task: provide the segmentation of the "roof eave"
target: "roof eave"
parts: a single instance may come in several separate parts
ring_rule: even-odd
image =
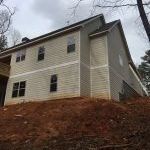
[[[17,45],[13,47],[11,47],[7,49],[3,52],[0,53],[0,58],[4,56],[5,55],[7,55],[15,51],[25,48],[29,46],[36,45],[34,44],[40,43],[44,41],[48,40],[52,38],[54,38],[67,33],[69,32],[73,32],[78,30],[84,26],[82,25],[78,25],[80,26],[73,27],[62,31],[51,35],[46,36],[42,38],[32,41],[28,42],[29,43],[24,43],[23,45],[23,43],[19,45]]]
[[[61,35],[66,34],[66,33],[76,31],[84,27],[85,25],[93,20],[97,19],[98,18],[102,18],[105,23],[104,17],[101,13],[100,15],[98,15],[87,21],[86,22],[76,26],[72,27],[69,28],[58,32],[50,35],[44,36],[46,37],[42,37],[38,39],[36,39],[36,38],[32,40],[27,43],[22,43],[17,45],[13,47],[11,47],[7,49],[3,52],[0,53],[0,58],[5,56],[6,55],[14,52],[15,51],[25,48],[29,46],[31,46],[35,44],[40,43],[44,41],[48,40],[52,38],[54,38]]]

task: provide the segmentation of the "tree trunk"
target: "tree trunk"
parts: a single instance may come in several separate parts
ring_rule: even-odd
[[[142,0],[137,0],[138,9],[140,14],[141,19],[145,29],[147,35],[150,42],[150,25],[147,17],[145,12]]]

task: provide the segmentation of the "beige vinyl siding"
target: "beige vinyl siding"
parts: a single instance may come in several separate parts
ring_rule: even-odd
[[[20,62],[16,63],[16,53],[13,53],[12,56],[11,65],[11,69],[10,76],[16,75],[22,73],[24,73],[52,66],[61,64],[66,63],[80,59],[79,58],[79,36],[80,32],[78,31],[76,32],[70,33],[66,35],[60,36],[56,38],[51,39],[48,41],[32,46],[28,47],[26,50],[26,56],[25,61]],[[67,54],[67,40],[69,36],[74,36],[76,43],[76,51],[72,53]],[[40,46],[44,46],[45,48],[45,59],[41,61],[38,61],[38,50]]]
[[[135,84],[139,84],[135,77],[130,75],[129,62],[126,51],[124,42],[122,37],[119,28],[118,24],[117,26],[113,28],[113,29],[108,35],[108,51],[109,57],[110,75],[110,81],[111,97],[112,99],[119,100],[119,92],[122,92],[122,85],[123,79],[131,88],[132,86],[135,91],[136,89],[136,87],[132,85],[133,80],[136,80],[137,83]],[[119,56],[121,56],[123,64],[123,67],[120,63],[119,60]]]
[[[102,37],[95,38],[91,40],[91,67],[94,67],[106,65],[108,61],[107,47],[106,43],[107,45],[106,41],[107,43],[107,38],[106,36],[102,36]]]
[[[75,64],[69,65],[64,67],[60,67],[53,69],[47,70],[45,71],[18,77],[14,78],[10,78],[8,82],[6,97],[5,105],[20,103],[24,101],[41,101],[46,100],[57,99],[67,97],[76,97],[80,96],[79,79],[79,64],[77,63]],[[26,92],[24,97],[16,98],[12,98],[12,93],[13,83],[17,82],[21,82],[19,81],[26,81]],[[57,74],[58,78],[58,88],[57,92],[50,93],[50,79],[51,75],[55,75],[53,74]]]
[[[100,67],[102,68],[95,69],[91,69],[91,80],[92,78],[91,83],[91,97],[103,98],[104,99],[109,99],[109,79],[108,77],[109,71],[108,67]]]
[[[106,36],[102,36],[100,37],[96,37],[98,38],[91,39],[91,96],[93,97],[97,97],[107,99],[109,99],[109,76],[108,59],[107,41],[107,37]]]
[[[90,97],[90,85],[91,87],[90,82],[90,70],[89,66],[84,65],[86,64],[81,63],[80,66],[81,71],[79,72],[81,72],[80,75],[80,94],[81,96]]]
[[[84,26],[84,28],[82,28],[81,33],[81,55],[80,53],[81,57],[81,61],[86,64],[89,65],[90,65],[90,43],[89,34],[91,33],[97,29],[99,29],[100,25],[101,27],[102,25],[100,18],[98,18],[89,23]]]
[[[110,78],[110,83],[111,95],[111,99],[118,101],[119,101],[119,92],[122,93],[122,88],[123,78],[118,74],[110,67],[109,66],[110,70],[109,68]]]
[[[81,46],[80,55],[80,62],[81,60],[80,66],[81,64],[80,69],[81,78],[80,80],[81,96],[90,96],[90,83],[91,85],[90,80],[90,43],[89,34],[96,30],[97,29],[102,25],[100,18],[98,18],[96,19],[91,22],[90,22],[83,27],[85,28],[82,28],[80,38],[81,43],[80,48]]]
[[[126,52],[124,43],[120,32],[119,29],[118,24],[108,35],[108,46],[109,54],[108,52],[109,56],[109,65],[115,70],[122,76],[123,76],[124,80],[129,82],[130,79],[129,74],[129,62]],[[119,58],[119,54],[121,57],[123,62],[123,66],[120,65]]]

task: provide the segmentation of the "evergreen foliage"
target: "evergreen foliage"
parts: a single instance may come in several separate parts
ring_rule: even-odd
[[[138,69],[141,75],[143,84],[145,85],[150,95],[150,50],[149,50],[147,51],[146,51],[144,56],[142,58],[142,62],[139,66]]]

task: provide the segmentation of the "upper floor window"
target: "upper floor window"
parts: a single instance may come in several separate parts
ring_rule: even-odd
[[[72,35],[72,37],[68,37],[67,46],[67,53],[75,52],[75,39]]]
[[[123,65],[123,60],[120,54],[119,57],[119,62],[122,67]]]
[[[38,54],[38,61],[44,60],[45,53],[45,49],[43,45],[42,47],[39,47]]]
[[[26,83],[26,81],[21,81],[23,82],[17,82],[13,84],[13,88],[12,95],[13,98],[17,97],[21,97],[25,95]]]
[[[54,92],[57,91],[57,75],[53,75],[52,74],[51,79],[50,83],[51,81],[50,86],[50,92]]]
[[[16,55],[16,62],[20,62],[25,60],[26,54],[26,50],[21,50],[23,51],[18,51]]]

